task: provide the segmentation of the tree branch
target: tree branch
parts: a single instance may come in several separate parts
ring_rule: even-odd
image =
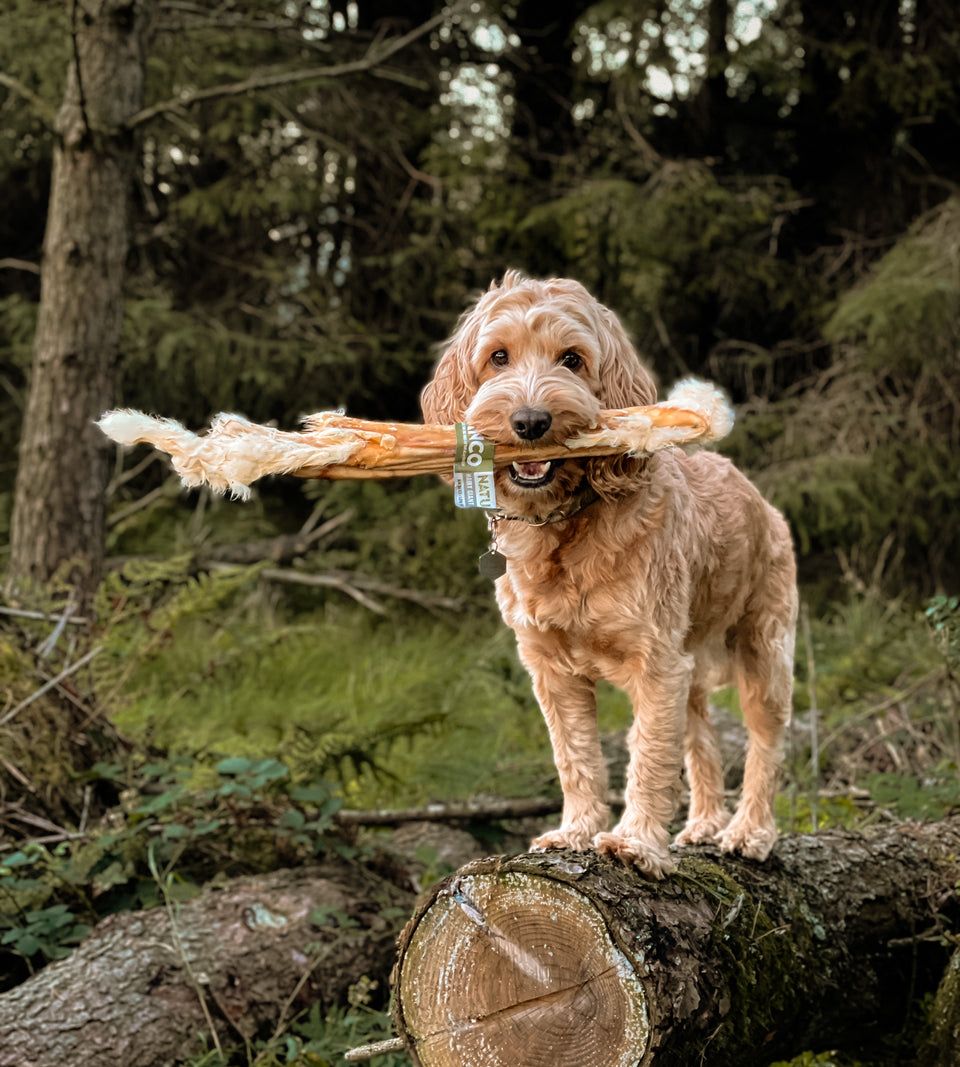
[[[291,569],[265,568],[259,573],[262,579],[281,582],[336,589],[351,597],[369,610],[382,615],[387,611],[371,594],[400,599],[415,603],[428,610],[458,611],[463,603],[457,599],[392,585],[358,573],[331,571],[319,573],[300,571]],[[211,564],[211,569],[219,569],[232,566]]]
[[[0,258],[0,269],[7,269],[18,270],[39,275],[40,273],[40,268],[38,264],[32,262],[10,257]],[[4,75],[0,74],[0,82],[3,81]]]
[[[562,809],[562,798],[534,797],[530,798],[495,799],[481,798],[457,802],[434,803],[418,808],[367,810],[363,809],[340,809],[333,817],[340,826],[397,826],[412,822],[430,822],[495,821],[503,819],[533,818],[555,814]],[[871,808],[875,806],[867,793],[853,789],[822,791],[819,797],[829,799],[842,797],[862,808]],[[625,801],[621,790],[609,790],[606,801],[612,808],[622,808]],[[735,800],[739,790],[724,790],[728,800]],[[681,803],[689,803],[688,792],[681,793]]]
[[[55,126],[56,116],[55,110],[37,94],[16,78],[0,71],[0,84],[29,102],[46,125],[52,130]]]
[[[455,822],[481,820],[519,819],[552,815],[561,810],[562,802],[561,798],[541,798],[537,797],[498,800],[482,799],[448,803],[433,803],[421,808],[370,810],[356,809],[340,809],[333,817],[340,826],[396,826],[411,822]],[[610,799],[622,804],[622,793]]]
[[[69,666],[5,714],[0,719],[0,727],[12,720],[21,711],[45,693],[56,686],[67,677],[78,670],[102,651],[103,645],[98,645],[85,654],[82,658]]]
[[[370,71],[447,20],[459,5],[453,5],[409,32],[383,44],[374,43],[360,59],[344,63],[299,70],[270,73],[234,82],[188,92],[174,98],[147,107],[133,115],[124,125],[125,129],[132,130],[159,115],[173,111],[178,111],[207,100],[240,95],[259,90]]]
[[[243,565],[250,565],[267,560],[278,564],[285,563],[304,555],[321,540],[329,536],[342,526],[351,521],[355,514],[355,509],[349,508],[316,527],[310,522],[297,533],[230,545],[223,545],[212,548],[199,563],[202,567],[206,561]]]

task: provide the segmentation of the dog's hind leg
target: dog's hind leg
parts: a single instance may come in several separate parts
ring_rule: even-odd
[[[690,797],[688,814],[685,826],[674,842],[680,846],[716,841],[717,834],[730,822],[730,814],[724,805],[722,763],[715,730],[709,716],[707,691],[700,686],[692,686],[688,700],[686,733],[684,738],[685,760]]]
[[[774,805],[782,756],[782,736],[791,716],[794,632],[792,619],[764,640],[755,634],[738,642],[736,671],[742,709],[749,736],[741,800],[734,818],[716,838],[722,849],[760,860],[766,859],[777,839]]]

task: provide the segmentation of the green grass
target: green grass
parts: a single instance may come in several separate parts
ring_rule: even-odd
[[[407,606],[382,619],[331,593],[319,607],[287,618],[267,599],[253,569],[204,581],[181,577],[157,594],[155,574],[137,578],[151,586],[146,636],[139,607],[113,628],[102,669],[111,675],[115,723],[142,745],[196,756],[278,757],[296,773],[339,777],[349,806],[403,806],[488,792],[509,797],[557,791],[548,737],[510,633],[498,618],[491,600],[439,619]],[[795,709],[801,722],[810,715],[807,674],[816,668],[821,761],[825,767],[861,750],[875,760],[851,771],[866,786],[888,772],[928,776],[927,786],[949,782],[944,803],[952,803],[960,760],[951,630],[935,633],[921,611],[860,595],[813,621],[812,662],[799,635]],[[619,691],[602,684],[599,693],[600,730],[624,729],[632,718],[628,699]],[[787,770],[803,791],[810,787],[814,776],[802,752]],[[888,766],[880,747],[894,741],[902,765]],[[739,710],[734,689],[715,694],[717,702]]]
[[[512,635],[489,613],[479,619],[414,617],[380,620],[358,609],[331,607],[311,618],[299,617],[294,627],[236,619],[229,626],[216,627],[205,619],[190,619],[168,633],[163,644],[130,675],[125,686],[132,697],[113,718],[133,738],[171,752],[281,758],[294,769],[339,773],[350,806],[419,804],[428,799],[465,797],[480,791],[523,796],[550,786],[553,776],[547,733],[515,653]],[[372,756],[372,764],[358,757],[365,752]]]

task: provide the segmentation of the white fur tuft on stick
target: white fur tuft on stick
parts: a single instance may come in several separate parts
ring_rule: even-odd
[[[254,423],[236,414],[217,414],[206,433],[199,436],[172,419],[154,417],[129,409],[106,412],[97,424],[109,438],[125,446],[146,442],[168,454],[185,487],[207,486],[242,499],[249,498],[251,483],[269,474],[289,474],[306,478],[349,479],[452,473],[456,445],[454,426],[367,422],[331,411],[307,416],[301,432],[289,432]],[[713,384],[685,378],[662,403],[649,406],[603,411],[597,428],[555,445],[496,444],[494,456],[495,466],[550,459],[620,454],[643,455],[671,446],[709,443],[726,435],[733,425],[733,412],[724,394]]]

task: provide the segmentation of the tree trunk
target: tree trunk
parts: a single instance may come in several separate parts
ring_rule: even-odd
[[[729,63],[729,52],[727,42],[727,34],[730,15],[729,0],[709,0],[708,16],[707,70],[703,89],[705,104],[704,154],[720,162],[726,153],[728,101],[727,94],[727,67]]]
[[[69,70],[64,101],[57,119],[52,182],[41,275],[41,292],[30,391],[22,427],[12,523],[9,574],[10,590],[48,581],[59,571],[85,598],[97,584],[103,552],[106,473],[109,450],[92,421],[112,404],[116,356],[122,321],[124,265],[129,243],[129,203],[136,163],[134,139],[123,125],[142,106],[146,38],[155,0],[88,0],[74,8],[74,55]]]
[[[516,104],[513,122],[513,136],[535,179],[548,185],[553,180],[564,157],[569,157],[579,140],[571,109],[574,101],[574,82],[572,65],[573,35],[578,21],[590,4],[577,0],[556,0],[547,7],[537,0],[520,0],[511,27],[520,40],[519,51],[521,59],[512,66]],[[511,58],[508,51],[505,62]]]
[[[395,973],[395,1025],[421,1067],[583,1067],[763,1064],[813,1048],[836,1047],[902,1027],[911,999],[934,988],[948,958],[943,944],[917,936],[937,926],[940,914],[956,908],[960,816],[936,825],[898,825],[868,838],[838,831],[783,839],[766,865],[701,849],[683,853],[677,874],[652,884],[632,870],[592,854],[560,852],[474,862],[435,888],[404,931]]]
[[[390,906],[405,913],[412,903],[411,895],[345,864],[277,872],[232,882],[226,890],[211,890],[174,910],[173,922],[166,908],[119,914],[104,920],[74,953],[0,997],[0,1067],[166,1067],[211,1045],[211,1021],[224,1048],[269,1034],[307,1004],[343,999],[348,987],[365,975],[385,982],[395,930],[379,913]]]

